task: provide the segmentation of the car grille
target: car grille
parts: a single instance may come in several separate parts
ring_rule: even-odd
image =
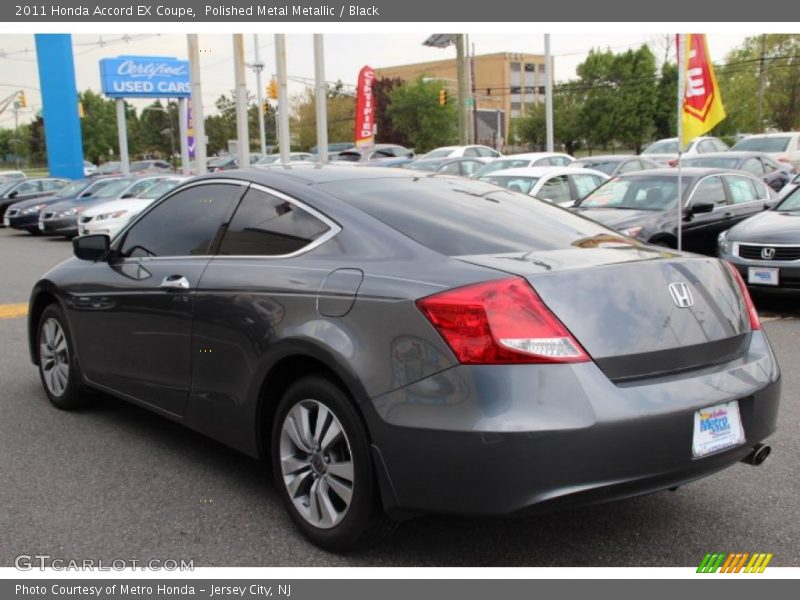
[[[759,245],[739,244],[739,248],[738,253],[741,258],[751,260],[762,260],[789,261],[800,260],[800,246],[781,247],[765,245]],[[766,248],[774,250],[774,256],[770,258],[765,258],[761,252]]]
[[[53,212],[44,212],[42,215],[42,219],[52,219],[55,215],[55,213]]]
[[[19,209],[10,209],[6,211],[6,216],[11,217],[15,216],[20,212]]]

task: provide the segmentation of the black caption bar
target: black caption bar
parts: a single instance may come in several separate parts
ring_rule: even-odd
[[[762,579],[758,581],[719,577],[712,581],[706,576],[691,579],[653,580],[433,580],[276,580],[132,580],[112,579],[80,580],[72,579],[56,580],[0,580],[0,599],[16,599],[84,600],[94,598],[105,600],[121,600],[155,598],[174,600],[268,600],[366,600],[378,598],[382,600],[441,600],[448,597],[463,600],[484,600],[552,598],[646,598],[650,600],[671,600],[682,597],[707,597],[734,600],[749,598],[756,593],[770,597],[791,597],[787,594],[795,582],[788,579]]]
[[[185,0],[153,2],[146,0],[107,0],[103,1],[59,0],[49,2],[10,0],[0,4],[0,20],[14,22],[229,22],[257,21],[276,22],[567,22],[571,21],[594,22],[659,22],[745,22],[770,21],[786,12],[786,4],[781,0],[760,0],[757,6],[743,0],[727,0],[722,11],[718,3],[689,0],[671,0],[667,2],[643,2],[639,0],[572,0],[568,2],[521,2],[517,0],[462,0],[458,2],[432,2],[428,0],[374,0],[370,2],[331,0],[271,0],[267,1],[239,0]]]

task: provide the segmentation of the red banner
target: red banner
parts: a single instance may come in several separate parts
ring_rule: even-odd
[[[368,66],[364,66],[359,73],[357,87],[357,100],[355,124],[355,141],[356,147],[368,147],[374,145],[375,120],[374,122],[375,110],[374,99],[372,91],[372,87],[375,75],[373,69]]]

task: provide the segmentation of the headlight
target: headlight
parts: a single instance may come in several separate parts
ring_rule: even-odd
[[[728,254],[730,247],[730,243],[727,238],[728,231],[724,231],[719,234],[718,239],[718,250],[720,254]]]
[[[44,203],[39,205],[33,206],[23,210],[20,214],[26,215],[40,212],[40,211],[47,206]]]
[[[95,217],[95,220],[102,220],[118,218],[124,215],[129,211],[125,210],[120,210],[113,212],[100,214]]]
[[[643,228],[643,227],[639,226],[621,230],[621,233],[628,236],[633,237],[637,237],[641,232]]]
[[[74,208],[59,212],[59,217],[67,217],[76,215],[80,213],[84,210],[84,207],[74,207]]]

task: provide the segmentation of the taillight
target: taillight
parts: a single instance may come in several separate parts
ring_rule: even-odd
[[[566,328],[546,306],[530,285],[522,278],[514,277],[454,289],[418,300],[416,304],[448,344],[461,364],[569,363],[590,361],[589,356]]]
[[[761,324],[757,311],[747,287],[742,277],[737,268],[730,263],[726,262],[727,266],[734,278],[739,288],[741,294],[743,298],[748,315],[750,324],[752,330],[761,330]]]

